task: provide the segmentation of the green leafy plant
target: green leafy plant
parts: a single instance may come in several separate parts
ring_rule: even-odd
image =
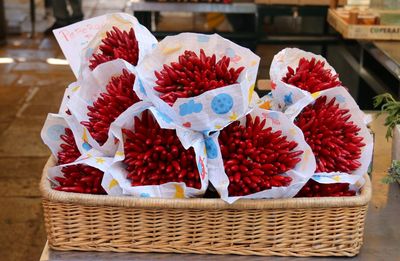
[[[388,170],[388,175],[382,179],[382,182],[387,184],[391,183],[398,182],[400,183],[400,160],[393,160],[391,166]]]
[[[398,124],[400,124],[400,102],[395,100],[392,95],[388,93],[385,93],[374,97],[374,107],[376,108],[382,105],[381,110],[381,111],[378,115],[378,117],[381,113],[386,112],[388,115],[385,120],[385,121],[384,125],[388,127],[386,134],[386,138],[388,139],[392,137],[393,133],[393,128]]]

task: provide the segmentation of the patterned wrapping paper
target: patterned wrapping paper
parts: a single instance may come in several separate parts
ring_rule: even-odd
[[[283,113],[276,111],[265,110],[261,108],[255,108],[250,113],[251,117],[259,116],[261,120],[266,119],[266,124],[264,128],[272,127],[273,131],[281,130],[283,136],[287,136],[290,141],[292,140],[298,143],[296,150],[302,150],[305,152],[300,156],[301,160],[294,169],[290,170],[283,174],[289,176],[293,179],[288,187],[273,187],[270,189],[247,195],[242,198],[287,198],[294,197],[298,192],[306,183],[314,173],[316,167],[315,160],[311,149],[304,139],[304,137],[300,129]],[[223,200],[229,203],[231,203],[243,197],[237,196],[228,196],[229,179],[224,170],[224,166],[218,140],[219,132],[217,132],[205,140],[207,148],[209,175],[210,181]],[[244,117],[240,119],[241,124],[245,124],[246,119]]]
[[[274,105],[273,109],[281,111],[285,111],[287,107],[291,106],[301,99],[305,97],[310,97],[311,93],[307,91],[301,89],[293,85],[283,82],[282,79],[286,74],[288,72],[287,67],[289,66],[295,70],[297,67],[300,59],[304,57],[309,60],[314,57],[317,61],[321,61],[325,62],[324,68],[331,70],[332,76],[337,74],[333,67],[329,65],[325,58],[320,55],[316,55],[310,52],[307,52],[297,48],[285,48],[275,55],[271,64],[270,71],[271,86],[272,90],[272,94],[274,101]]]
[[[86,74],[91,71],[88,67],[90,58],[92,57],[92,54],[97,52],[102,39],[106,36],[106,32],[112,30],[113,25],[117,27],[121,30],[129,30],[133,27],[139,46],[139,63],[143,58],[157,43],[156,38],[149,32],[147,28],[140,24],[134,16],[124,13],[111,13],[82,21],[59,29],[54,30],[54,34],[62,50],[70,65],[72,70],[77,78],[84,78]]]
[[[59,136],[64,134],[66,128],[70,128],[72,130],[77,147],[81,154],[83,154],[91,149],[91,146],[87,143],[87,139],[83,136],[76,135],[79,131],[76,130],[77,125],[74,123],[75,119],[72,116],[65,114],[64,115],[58,114],[49,113],[47,117],[43,127],[41,131],[41,137],[44,143],[48,146],[52,153],[57,160],[57,153],[61,150],[60,146],[63,142]]]
[[[111,126],[111,130],[114,136],[119,140],[118,149],[115,154],[113,162],[111,166],[106,172],[104,176],[102,185],[108,194],[117,196],[120,195],[130,195],[136,197],[180,198],[197,197],[202,196],[205,192],[208,186],[208,174],[207,165],[206,146],[202,134],[197,132],[189,131],[179,126],[175,125],[171,118],[155,108],[150,103],[142,102],[132,106],[119,117]],[[132,188],[131,181],[126,178],[128,172],[125,168],[123,161],[125,157],[124,152],[124,138],[121,130],[124,129],[134,130],[134,116],[140,116],[146,109],[150,110],[155,119],[163,129],[175,129],[178,137],[181,141],[186,150],[190,147],[194,148],[197,166],[201,182],[201,188],[197,189],[189,187],[183,182],[170,182],[159,185],[136,186]]]
[[[155,107],[174,120],[176,124],[192,130],[198,131],[207,134],[212,131],[221,129],[228,124],[246,114],[253,106],[258,97],[254,93],[255,82],[260,58],[248,49],[237,45],[230,41],[216,34],[212,35],[208,35],[191,33],[182,33],[175,36],[169,36],[162,40],[143,60],[137,67],[140,80],[135,83],[135,90],[141,99],[151,101]],[[178,98],[172,107],[159,98],[159,94],[154,90],[156,78],[153,72],[162,70],[164,64],[169,64],[178,60],[178,56],[182,54],[185,50],[190,50],[199,54],[201,48],[204,49],[206,55],[216,54],[218,60],[224,56],[230,57],[232,68],[245,67],[238,79],[238,83],[209,91],[195,97],[187,98]]]
[[[56,158],[61,142],[60,136],[66,127],[71,128],[81,156],[73,163],[53,167],[49,171],[49,179],[56,184],[54,177],[62,175],[61,171],[62,167],[74,164],[86,164],[104,171],[102,185],[109,195],[129,195],[137,197],[154,197],[173,198],[196,197],[202,196],[207,188],[209,178],[223,200],[232,203],[241,197],[228,197],[229,181],[224,171],[223,163],[218,143],[219,130],[236,120],[245,121],[244,116],[249,113],[267,119],[267,125],[276,130],[280,129],[291,140],[295,140],[304,152],[295,169],[287,172],[293,179],[289,187],[276,187],[246,196],[243,198],[281,198],[293,197],[311,177],[321,183],[350,183],[350,189],[359,189],[363,183],[362,175],[365,173],[372,156],[372,138],[363,121],[363,114],[348,92],[342,86],[311,94],[281,80],[287,71],[287,66],[297,67],[299,59],[303,57],[325,61],[325,67],[336,73],[323,57],[294,48],[287,48],[275,55],[271,68],[272,92],[260,99],[254,90],[260,58],[249,50],[219,36],[190,33],[167,37],[159,43],[147,29],[138,23],[135,17],[122,13],[114,13],[87,20],[53,31],[78,80],[67,87],[58,114],[49,114],[41,133],[42,139]],[[156,186],[142,186],[132,187],[123,163],[124,156],[122,128],[133,129],[133,117],[142,113],[146,109],[150,109],[161,128],[175,129],[180,140],[185,149],[194,147],[201,183],[201,189],[188,188],[184,183],[171,182]],[[303,108],[322,95],[336,97],[341,107],[350,109],[351,118],[361,129],[360,133],[366,144],[362,151],[361,167],[352,173],[315,173],[315,159],[310,148],[306,143],[300,129],[293,124],[293,120]],[[179,56],[187,49],[199,53],[200,49],[204,49],[206,55],[216,54],[218,60],[224,56],[229,57],[233,68],[245,67],[238,79],[238,83],[209,91],[195,97],[177,99],[172,107],[159,98],[159,93],[154,90],[156,78],[153,71],[160,71],[163,65],[177,61]],[[126,69],[137,76],[133,87],[139,97],[144,100],[131,106],[111,124],[107,142],[101,146],[92,138],[89,132],[80,122],[88,120],[88,108],[104,90],[111,77],[122,74],[122,69]],[[139,58],[137,67],[119,59],[101,64],[92,71],[88,68],[90,56],[96,52],[107,31],[111,30],[113,25],[122,30],[128,30],[133,26],[139,45]]]
[[[55,166],[50,168],[48,173],[48,177],[52,183],[58,185],[58,181],[53,178],[58,177],[63,177],[64,175],[61,171],[63,167],[80,164],[85,164],[98,169],[104,172],[110,165],[113,159],[110,157],[105,157],[103,153],[91,148],[84,136],[77,135],[78,132],[73,127],[77,125],[72,122],[74,121],[73,116],[53,114],[48,114],[47,118],[41,132],[42,139],[52,152],[53,156],[58,160],[58,153],[61,149],[60,144],[64,143],[59,137],[65,133],[65,128],[70,128],[74,135],[75,142],[81,154],[79,158],[72,163]]]
[[[60,105],[58,114],[63,115],[68,115],[71,113],[68,111],[67,104],[73,94],[78,90],[79,90],[80,86],[78,82],[72,82],[72,83],[68,85],[68,86],[65,90],[62,100],[61,104]]]
[[[294,120],[301,111],[308,105],[313,103],[317,99],[322,96],[327,96],[328,101],[335,97],[340,109],[349,109],[349,114],[351,114],[349,121],[353,121],[361,130],[359,132],[359,136],[364,138],[363,141],[366,145],[361,150],[361,158],[359,159],[361,166],[351,173],[335,172],[328,172],[315,173],[312,178],[319,183],[348,183],[351,185],[356,185],[357,188],[361,187],[363,183],[363,175],[368,172],[368,168],[372,158],[373,146],[373,139],[371,134],[366,126],[364,113],[359,108],[357,104],[346,89],[342,87],[337,87],[314,93],[312,95],[306,96],[288,108],[285,113],[288,117]]]
[[[115,138],[109,130],[109,132],[107,141],[101,146],[91,135],[87,128],[80,123],[83,121],[89,121],[88,111],[88,106],[92,106],[95,101],[100,97],[100,94],[106,92],[106,87],[113,76],[119,77],[124,69],[136,75],[136,70],[133,66],[121,59],[117,59],[112,61],[101,64],[92,71],[87,73],[85,78],[78,80],[74,89],[75,90],[66,104],[66,105],[76,120],[74,124],[80,124],[74,128],[78,133],[77,135],[81,136],[85,133],[87,140],[91,147],[103,152],[106,156],[114,156],[116,150],[118,145],[115,141]],[[137,80],[137,76],[135,80]]]

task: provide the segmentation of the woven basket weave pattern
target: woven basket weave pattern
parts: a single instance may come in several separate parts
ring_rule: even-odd
[[[125,197],[118,197],[72,194],[51,190],[50,185],[45,177],[48,167],[55,162],[51,158],[45,168],[41,184],[45,221],[49,244],[52,248],[60,250],[110,251],[125,252],[164,252],[216,254],[267,255],[292,256],[352,256],[358,253],[362,244],[364,225],[368,202],[371,196],[369,179],[360,196],[348,198],[264,200],[241,200],[231,206],[218,199],[185,199],[181,200],[165,199],[136,199]]]

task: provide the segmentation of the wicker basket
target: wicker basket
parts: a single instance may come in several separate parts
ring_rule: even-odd
[[[219,199],[150,199],[69,193],[52,190],[49,182],[46,177],[48,168],[56,163],[51,157],[44,168],[41,183],[45,222],[50,247],[59,250],[107,251],[126,252],[167,252],[184,253],[295,256],[355,256],[362,246],[364,225],[368,203],[371,196],[371,185],[368,177],[360,196],[339,198],[306,198],[263,200],[240,200],[230,205]]]

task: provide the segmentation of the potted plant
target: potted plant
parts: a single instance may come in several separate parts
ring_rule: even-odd
[[[390,93],[385,93],[374,97],[374,107],[377,108],[381,105],[381,111],[378,116],[383,113],[387,113],[384,125],[387,127],[386,137],[387,139],[392,138],[392,164],[388,171],[389,172],[388,176],[383,179],[383,182],[387,183],[391,183],[396,181],[400,183],[400,101],[397,101]]]
[[[387,184],[396,182],[400,183],[400,160],[393,160],[391,166],[388,170],[388,175],[385,177],[384,177],[382,181]]]

